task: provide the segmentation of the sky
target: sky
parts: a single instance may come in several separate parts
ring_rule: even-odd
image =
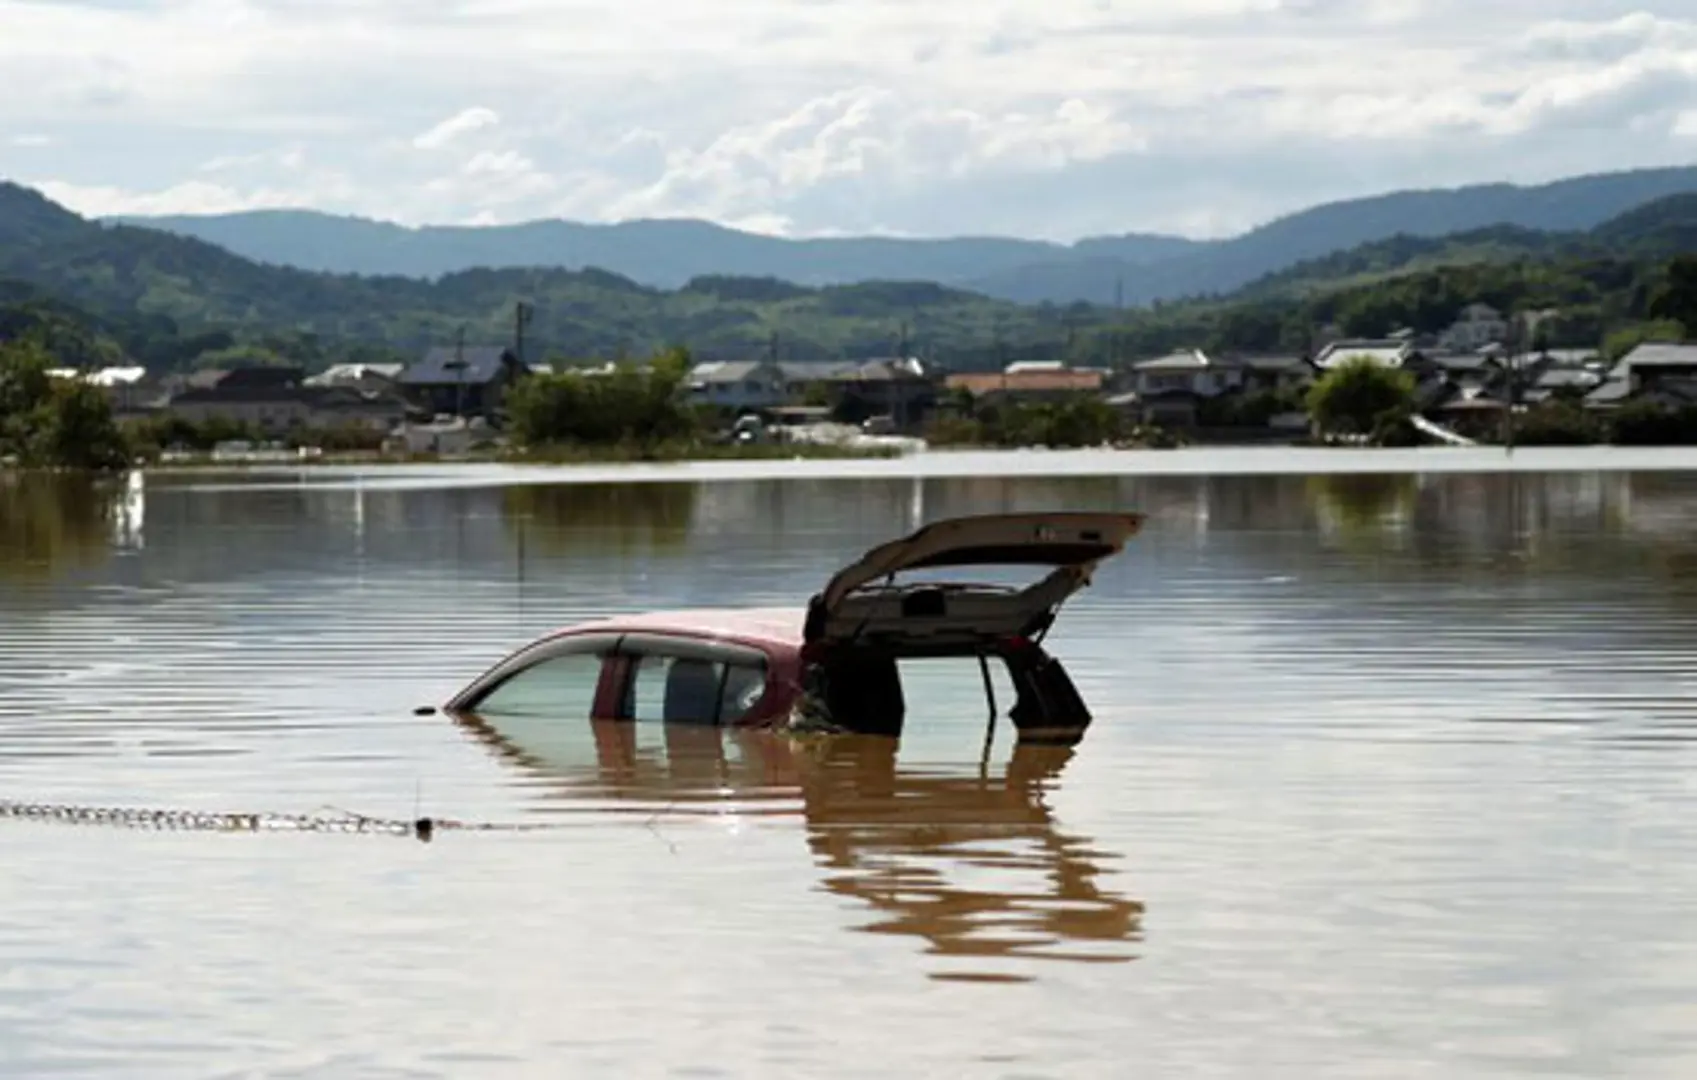
[[[593,4],[539,0],[0,0],[0,173],[87,215],[219,212],[297,206],[417,225],[692,216],[777,235],[1011,235],[1050,239],[1144,231],[1223,236],[1318,202],[1385,191],[1506,180],[1526,183],[1637,166],[1697,163],[1697,0],[819,0],[623,0]]]

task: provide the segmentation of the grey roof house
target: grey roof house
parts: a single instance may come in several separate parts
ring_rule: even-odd
[[[510,348],[495,346],[437,346],[428,350],[422,359],[403,370],[398,381],[402,391],[411,402],[435,414],[494,416],[501,409],[507,389],[531,373]]]

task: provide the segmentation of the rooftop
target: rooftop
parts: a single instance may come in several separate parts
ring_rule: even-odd
[[[429,349],[421,360],[405,369],[401,376],[402,383],[414,385],[449,384],[480,384],[492,381],[507,362],[517,362],[510,349],[500,346],[468,346],[461,350],[454,346],[440,346]],[[463,372],[453,365],[462,358],[465,365]]]
[[[148,373],[146,367],[135,366],[107,367],[84,373],[75,368],[49,368],[48,375],[59,378],[80,378],[91,384],[104,387],[114,387],[124,385],[134,385],[145,381]]]
[[[1141,373],[1186,372],[1208,370],[1221,366],[1200,350],[1183,350],[1160,357],[1133,364],[1133,370]]]
[[[1621,358],[1620,364],[1630,368],[1657,366],[1697,366],[1697,343],[1643,342]]]
[[[1362,356],[1392,366],[1400,366],[1413,351],[1408,341],[1396,339],[1343,339],[1327,345],[1316,358],[1315,363],[1320,366],[1327,366],[1352,357]]]
[[[342,382],[357,381],[370,377],[392,380],[398,378],[405,369],[405,365],[396,363],[372,364],[348,363],[332,365],[323,372],[305,379],[303,384],[311,386],[329,386]]]
[[[380,409],[389,410],[404,407],[399,398],[388,394],[367,394],[348,386],[294,386],[260,385],[234,386],[220,384],[215,386],[189,389],[170,398],[172,404],[300,403],[312,408],[325,409]]]
[[[959,373],[947,375],[946,385],[949,389],[965,391],[975,396],[996,392],[1032,393],[1055,392],[1096,392],[1103,386],[1103,373],[1098,370],[1064,370],[1060,371],[1028,371],[1009,374],[1005,372]]]
[[[694,366],[689,373],[689,382],[693,385],[726,384],[739,383],[757,376],[767,364],[759,361],[717,361],[700,363]]]
[[[574,624],[560,629],[555,633],[604,632],[667,632],[724,640],[800,646],[806,609],[798,606],[793,608],[719,608],[672,610],[624,614]]]

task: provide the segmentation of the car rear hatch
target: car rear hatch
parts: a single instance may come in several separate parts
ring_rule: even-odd
[[[1041,512],[964,517],[932,523],[904,538],[876,547],[837,574],[810,602],[804,629],[804,643],[814,652],[841,645],[882,647],[903,655],[975,654],[1000,639],[1042,636],[1063,604],[1087,583],[1098,563],[1120,552],[1141,527],[1143,515],[1129,512]],[[897,583],[896,576],[915,571],[987,566],[1047,568],[1041,579],[1023,587],[950,580]]]

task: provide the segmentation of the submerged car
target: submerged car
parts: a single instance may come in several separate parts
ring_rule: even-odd
[[[688,610],[617,616],[565,627],[523,646],[480,676],[443,706],[449,714],[494,717],[514,713],[600,720],[640,720],[727,726],[779,727],[810,723],[862,734],[901,735],[906,708],[898,660],[955,657],[978,661],[993,720],[997,711],[989,663],[1003,664],[1016,697],[1006,712],[1022,741],[1075,744],[1092,720],[1063,665],[1041,644],[1064,602],[1089,582],[1098,563],[1120,552],[1143,524],[1137,513],[1047,512],[966,517],[940,521],[873,549],[838,574],[802,608]],[[915,573],[985,566],[1040,567],[1048,572],[1026,586],[897,579]]]

